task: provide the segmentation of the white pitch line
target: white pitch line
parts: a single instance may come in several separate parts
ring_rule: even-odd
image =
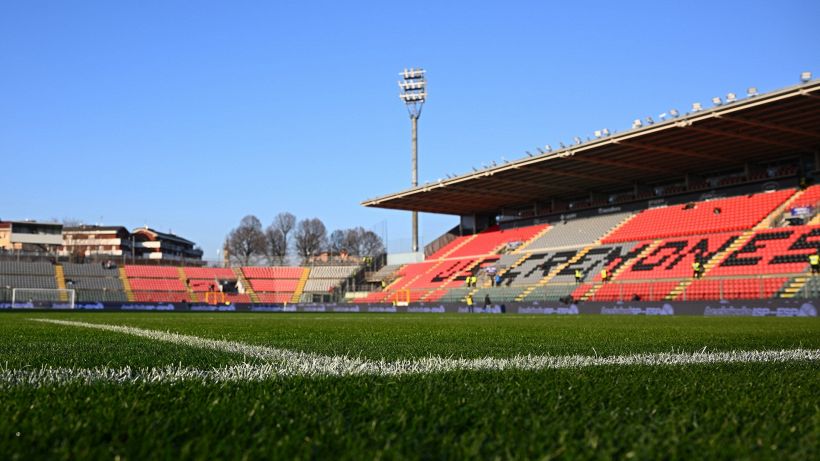
[[[582,356],[518,355],[506,358],[485,357],[477,359],[430,357],[389,361],[324,355],[253,345],[234,341],[218,340],[125,326],[47,319],[31,319],[37,321],[68,326],[90,328],[122,333],[181,345],[238,354],[260,361],[210,369],[199,369],[187,367],[169,367],[134,369],[130,368],[86,368],[82,369],[51,367],[36,369],[16,369],[0,368],[0,385],[29,385],[77,382],[147,383],[158,382],[199,381],[212,382],[260,380],[286,376],[351,376],[362,375],[391,376],[470,371],[532,370],[610,366],[672,366],[704,364],[820,361],[820,349],[809,349],[676,353],[650,353],[619,356]]]

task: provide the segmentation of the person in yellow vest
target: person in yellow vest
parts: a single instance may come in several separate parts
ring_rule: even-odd
[[[381,288],[384,290],[385,289],[387,284],[385,280],[382,280],[381,283]]]
[[[471,286],[475,288],[477,284],[477,277],[474,275],[472,275],[471,278]]]
[[[820,250],[814,254],[807,256],[811,267],[811,271],[812,275],[816,275],[816,274],[820,273]]]
[[[582,282],[583,278],[583,273],[580,269],[576,269],[574,275],[575,273],[575,279],[577,284],[579,284]]]
[[[605,283],[609,281],[609,273],[607,269],[605,267],[601,272],[601,279],[603,283]]]
[[[473,311],[473,300],[472,296],[468,294],[466,298],[466,303],[468,308],[468,312],[472,313]]]
[[[692,266],[693,270],[693,277],[697,279],[700,279],[702,275],[703,271],[703,266],[699,259],[697,259],[693,262]]]

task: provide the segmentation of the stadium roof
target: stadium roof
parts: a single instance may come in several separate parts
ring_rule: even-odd
[[[646,126],[478,171],[365,201],[364,206],[403,210],[460,215],[495,212],[506,206],[540,203],[553,199],[572,200],[594,192],[607,193],[631,187],[636,183],[657,183],[679,179],[686,174],[701,174],[744,167],[747,163],[756,164],[779,159],[820,152],[820,79],[803,84],[690,113]]]

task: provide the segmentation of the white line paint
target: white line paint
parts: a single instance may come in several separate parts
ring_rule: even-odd
[[[361,375],[394,376],[413,374],[443,373],[462,370],[471,371],[535,370],[605,366],[673,366],[701,364],[748,363],[807,361],[820,361],[820,349],[808,349],[680,353],[651,353],[620,356],[549,356],[521,355],[505,358],[486,357],[474,359],[433,357],[388,361],[324,355],[253,345],[235,341],[217,340],[166,332],[114,325],[47,319],[32,319],[38,321],[67,326],[91,328],[137,336],[182,345],[238,354],[254,362],[212,369],[201,369],[174,366],[142,369],[124,368],[90,368],[82,369],[51,367],[36,369],[14,369],[0,368],[0,385],[40,385],[76,382],[89,383],[100,382],[123,383],[166,383],[191,380],[208,382],[249,381],[288,376],[350,376]]]

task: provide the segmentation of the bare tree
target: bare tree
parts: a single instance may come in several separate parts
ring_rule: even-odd
[[[282,231],[271,224],[265,231],[265,242],[266,240],[265,253],[270,264],[275,265],[285,263],[287,256],[287,246],[286,239]]]
[[[385,253],[385,247],[382,238],[372,231],[370,230],[366,230],[361,234],[360,241],[360,250],[359,256],[363,256],[376,257]]]
[[[283,241],[284,254],[283,259],[286,259],[290,245],[289,236],[296,226],[296,217],[292,214],[288,212],[280,212],[274,219],[272,226],[273,227],[281,232]]]
[[[346,231],[340,230],[334,230],[330,235],[328,248],[331,253],[339,255],[340,253],[348,251],[346,244]]]
[[[360,257],[371,256],[369,257],[377,256],[384,252],[384,245],[381,238],[373,232],[360,227],[345,230],[345,247],[350,254]]]
[[[346,229],[344,232],[344,245],[349,254],[353,256],[360,256],[360,249],[361,235],[363,231],[361,227]]]
[[[238,227],[230,231],[227,237],[225,246],[231,260],[241,265],[249,265],[265,254],[265,235],[262,229],[262,224],[256,216],[248,215],[243,218]]]
[[[294,234],[295,247],[299,256],[302,258],[303,262],[307,262],[313,256],[317,255],[326,245],[327,238],[326,233],[326,229],[322,221],[317,218],[300,220]]]

